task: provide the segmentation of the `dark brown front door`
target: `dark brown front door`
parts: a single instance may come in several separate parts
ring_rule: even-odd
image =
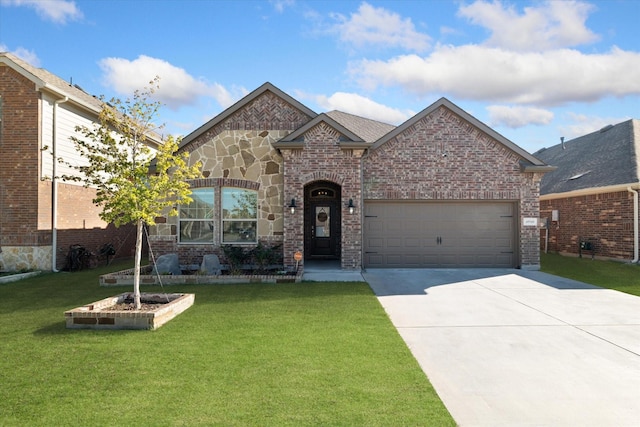
[[[340,259],[341,214],[339,201],[340,197],[340,188],[333,183],[316,183],[307,189],[305,196],[305,255],[307,259]]]

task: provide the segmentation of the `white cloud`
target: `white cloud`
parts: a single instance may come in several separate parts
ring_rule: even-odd
[[[9,52],[13,54],[19,58],[25,61],[31,65],[35,67],[41,67],[41,62],[37,55],[32,51],[22,47],[19,47],[12,51],[4,44],[0,44],[0,52]]]
[[[354,93],[337,92],[329,97],[321,95],[315,97],[316,102],[327,111],[336,110],[356,115],[385,123],[394,124],[402,123],[416,113],[407,110],[403,111],[391,108],[375,102],[370,99]]]
[[[277,12],[282,13],[286,7],[290,7],[294,5],[296,1],[292,0],[271,0],[269,1]]]
[[[585,26],[585,22],[590,12],[595,8],[591,5],[580,1],[546,1],[531,7],[524,7],[524,13],[519,14],[513,6],[506,6],[500,1],[489,2],[480,0],[469,5],[460,7],[458,14],[473,23],[486,28],[492,33],[486,44],[491,46],[521,51],[531,50],[538,51],[575,46],[596,41],[599,37]]]
[[[122,58],[106,58],[100,61],[100,65],[103,70],[105,83],[121,94],[131,95],[134,91],[149,86],[149,82],[156,76],[160,76],[159,89],[155,94],[155,98],[174,110],[186,105],[193,105],[201,96],[212,97],[223,107],[229,107],[237,98],[221,85],[217,83],[211,84],[201,79],[194,78],[183,69],[175,66],[166,61],[141,54],[137,59],[132,61]]]
[[[579,137],[599,130],[608,125],[614,125],[630,119],[632,117],[604,117],[572,113],[568,113],[568,124],[559,127],[560,132],[567,140]]]
[[[640,95],[640,79],[636,70],[640,70],[640,53],[613,48],[610,52],[599,54],[585,54],[577,50],[567,49],[552,50],[547,52],[517,52],[477,45],[451,46],[439,45],[429,56],[407,55],[395,57],[387,61],[377,60],[361,60],[350,64],[350,73],[365,87],[370,90],[380,86],[399,86],[408,92],[422,96],[435,93],[446,93],[458,98],[488,101],[543,105],[559,105],[574,101],[594,101],[610,96],[621,97],[631,95]]]
[[[331,16],[339,22],[332,27],[332,31],[337,32],[341,41],[353,46],[360,47],[367,45],[382,47],[397,47],[418,52],[426,50],[429,46],[430,40],[428,35],[418,32],[410,18],[403,18],[398,14],[383,8],[376,8],[363,1],[355,14],[353,12],[349,18],[337,13]]]
[[[489,113],[491,126],[503,126],[515,129],[529,125],[548,125],[553,119],[554,115],[551,111],[543,109],[530,107],[514,106],[491,105],[486,107]]]
[[[0,5],[5,6],[23,6],[33,8],[42,19],[51,21],[58,24],[65,24],[69,21],[80,20],[84,16],[74,1],[62,0],[0,0]]]

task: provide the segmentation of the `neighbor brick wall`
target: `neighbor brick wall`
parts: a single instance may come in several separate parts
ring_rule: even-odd
[[[2,105],[0,128],[0,245],[40,245],[44,237],[37,233],[38,211],[39,143],[39,95],[33,83],[9,67],[0,64],[0,94]]]
[[[56,263],[58,269],[64,268],[65,258],[68,253],[70,245],[80,245],[95,253],[106,243],[112,243],[117,252],[114,258],[128,258],[134,255],[136,235],[135,237],[135,225],[124,225],[120,227],[116,227],[101,220],[99,216],[102,208],[95,205],[92,201],[96,194],[96,190],[77,185],[60,182],[58,186],[57,244]],[[39,201],[40,210],[39,221],[40,234],[47,236],[48,244],[51,245],[51,181],[41,181],[39,185],[40,196]]]
[[[377,149],[364,159],[364,200],[505,200],[518,202],[519,218],[532,217],[537,218],[539,213],[539,185],[542,175],[521,172],[518,155],[508,149],[501,143],[486,135],[446,108],[441,107]],[[518,224],[520,228],[519,242],[520,250],[519,259],[522,266],[539,266],[539,233],[537,227],[522,227],[521,219]]]
[[[133,258],[134,254],[136,239],[136,226],[131,224],[117,227],[111,224],[103,228],[81,229],[65,229],[59,230],[57,234],[58,240],[56,260],[56,265],[58,269],[65,268],[66,260],[71,245],[80,245],[97,255],[101,247],[107,243],[111,243],[116,251],[116,253],[111,259]],[[144,239],[143,252],[145,258],[147,251],[146,239]]]
[[[33,83],[9,67],[0,64],[0,94],[2,105],[0,128],[0,246],[29,247],[52,246],[51,220],[51,181],[40,181],[41,96]],[[95,252],[105,243],[113,243],[118,251],[115,257],[129,257],[135,245],[135,232],[132,241],[127,227],[116,228],[108,225],[98,217],[101,209],[91,203],[96,191],[81,186],[60,183],[58,189],[58,236],[57,267],[62,268],[70,244],[80,244]]]
[[[540,201],[540,218],[548,218],[550,224],[548,250],[554,252],[579,254],[579,242],[586,239],[593,242],[596,256],[625,260],[630,260],[634,257],[633,195],[627,191],[615,192]],[[544,251],[546,230],[542,230],[540,241],[540,248]],[[559,222],[551,221],[553,210],[559,210]],[[583,253],[591,257],[591,251]]]

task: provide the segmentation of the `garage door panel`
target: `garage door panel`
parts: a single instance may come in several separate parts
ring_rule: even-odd
[[[468,203],[454,202],[379,202],[367,201],[365,205],[364,249],[365,255],[365,266],[370,267],[516,267],[516,240],[515,203],[477,202]]]
[[[369,247],[377,249],[384,248],[384,239],[380,238],[371,238],[369,241]]]

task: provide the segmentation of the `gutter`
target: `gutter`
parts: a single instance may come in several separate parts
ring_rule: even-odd
[[[56,273],[60,271],[56,269],[57,259],[57,197],[57,183],[58,185],[57,171],[57,106],[62,103],[66,102],[70,99],[66,96],[62,99],[54,100],[53,106],[52,129],[52,155],[53,159],[52,166],[52,187],[51,202],[52,206],[51,213],[52,241],[52,272]]]
[[[638,240],[639,236],[639,210],[638,204],[639,196],[638,191],[633,189],[629,186],[627,187],[627,191],[633,194],[634,202],[633,201],[634,215],[633,219],[634,221],[634,257],[631,263],[637,263],[639,260],[639,244]]]
[[[622,192],[627,191],[630,187],[639,185],[638,183],[630,182],[632,183],[617,184],[608,186],[598,187],[591,187],[582,189],[563,192],[553,193],[549,193],[544,195],[540,195],[540,200],[552,200],[560,198],[566,198],[583,196],[614,192]]]

